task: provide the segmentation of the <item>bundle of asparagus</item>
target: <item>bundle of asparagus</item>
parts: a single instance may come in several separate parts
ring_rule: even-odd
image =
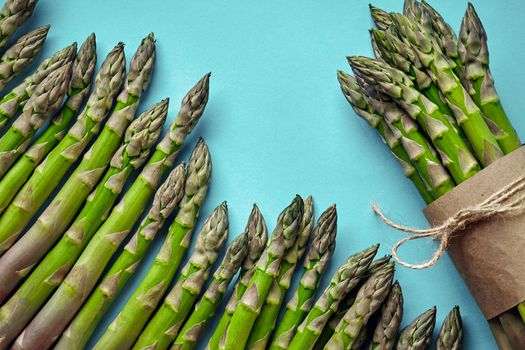
[[[469,4],[459,31],[459,38],[438,12],[424,1],[405,0],[403,14],[387,12],[370,5],[372,18],[377,28],[371,30],[372,45],[375,58],[352,56],[347,58],[355,77],[339,70],[337,76],[343,93],[357,114],[375,128],[427,204],[431,203],[503,156],[512,152],[521,146],[518,136],[504,110],[495,88],[490,68],[486,33],[473,5]],[[498,339],[509,338],[498,345],[510,341],[516,349],[525,348],[525,308],[522,303],[515,310],[511,310],[489,321]]]

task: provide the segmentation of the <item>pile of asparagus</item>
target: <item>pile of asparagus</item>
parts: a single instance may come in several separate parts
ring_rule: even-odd
[[[153,33],[144,38],[130,61],[128,73],[122,43],[118,43],[106,57],[96,75],[96,38],[92,33],[77,50],[75,42],[54,54],[0,100],[0,271],[0,349],[84,349],[110,306],[124,289],[162,228],[168,228],[160,249],[148,271],[117,316],[94,345],[94,349],[195,349],[203,330],[215,313],[221,316],[207,347],[211,349],[340,349],[417,349],[429,347],[435,322],[435,307],[398,332],[404,306],[400,284],[393,282],[394,266],[388,256],[373,260],[379,246],[375,245],[353,255],[338,269],[324,291],[315,295],[335,248],[337,217],[335,205],[328,207],[315,223],[312,197],[303,200],[299,195],[282,211],[269,238],[264,218],[255,204],[243,233],[233,240],[214,270],[229,235],[228,210],[225,202],[216,207],[205,220],[195,238],[195,245],[178,278],[174,279],[188,252],[211,179],[212,165],[209,150],[203,139],[198,140],[187,163],[175,164],[176,157],[204,112],[208,100],[210,74],[206,74],[188,91],[164,138],[160,138],[168,110],[168,99],[162,100],[135,117],[142,95],[149,85],[156,55]],[[38,55],[50,28],[46,25],[21,37],[0,57],[0,91]],[[0,14],[0,48],[32,13],[36,0],[8,0]],[[463,340],[460,313],[456,307],[445,320],[436,344],[439,349],[458,349]],[[298,287],[287,297],[295,271],[304,258]],[[220,305],[239,269],[239,274],[226,307]]]
[[[376,27],[370,30],[374,58],[352,56],[347,58],[355,76],[338,70],[337,76],[344,95],[357,114],[375,128],[427,204],[432,202],[498,159],[522,146],[518,136],[507,116],[498,97],[489,65],[489,57],[486,33],[473,5],[469,4],[461,25],[458,38],[451,27],[436,10],[424,1],[405,0],[403,14],[389,13],[370,5],[371,15]],[[492,327],[501,348],[525,348],[525,304],[521,304],[517,308],[490,321]]]

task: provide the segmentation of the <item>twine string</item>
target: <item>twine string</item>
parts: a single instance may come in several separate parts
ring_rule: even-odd
[[[517,214],[525,209],[524,196],[519,194],[525,189],[525,175],[523,175],[490,196],[484,201],[480,203],[460,210],[441,224],[425,229],[420,229],[409,227],[395,223],[387,217],[376,204],[372,203],[372,209],[381,220],[389,226],[395,229],[409,234],[410,235],[401,239],[392,247],[391,255],[396,262],[403,266],[414,269],[424,269],[433,266],[441,257],[448,247],[451,239],[456,235],[465,233],[467,228],[471,225],[491,218],[500,215],[508,216]],[[420,264],[413,264],[405,261],[398,257],[398,249],[410,240],[429,238],[439,241],[439,245],[431,258]]]

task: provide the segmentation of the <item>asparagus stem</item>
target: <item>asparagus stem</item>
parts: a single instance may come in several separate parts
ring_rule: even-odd
[[[194,348],[198,339],[208,320],[212,318],[216,311],[234,275],[241,265],[248,252],[248,234],[245,232],[236,238],[228,248],[222,261],[219,267],[215,270],[212,281],[203,295],[196,305],[195,308],[177,336],[171,349],[174,350],[189,350]]]
[[[434,307],[418,317],[402,330],[396,344],[396,350],[405,350],[428,349],[430,345],[435,324],[436,308]]]
[[[270,350],[283,350],[287,349],[296,332],[297,328],[303,321],[306,316],[311,309],[316,290],[319,285],[321,277],[326,268],[335,248],[335,239],[337,232],[337,212],[334,204],[324,211],[319,218],[312,237],[312,243],[305,260],[303,269],[303,273],[298,286],[294,294],[286,306],[284,314],[274,335]]]
[[[415,89],[409,77],[401,71],[387,65],[381,62],[363,57],[350,57],[349,61],[356,75],[368,84],[376,88],[383,93],[388,95],[404,108],[411,118],[418,121],[418,123],[429,136],[439,152],[443,165],[447,167],[456,182],[460,183],[477,173],[479,169],[479,165],[474,157],[470,152],[469,148],[458,134],[445,116],[441,113],[436,105]]]
[[[5,46],[8,40],[17,29],[19,27],[31,17],[37,2],[37,0],[7,0],[0,11],[0,48]]]
[[[224,348],[230,350],[244,349],[253,326],[268,294],[272,287],[274,281],[277,277],[286,251],[290,249],[295,243],[301,225],[304,208],[303,200],[298,194],[288,207],[284,209],[279,216],[277,223],[269,242],[258,261],[255,273],[251,279],[247,289],[237,305],[229,325],[220,344],[220,349]]]
[[[474,101],[481,110],[486,118],[496,126],[495,131],[495,135],[504,153],[507,154],[520,147],[521,143],[517,134],[506,114],[504,110],[494,85],[494,81],[489,66],[489,56],[486,33],[473,5],[469,3],[468,7],[462,22],[460,32],[460,40],[458,46],[458,50],[463,64],[463,68],[461,74],[462,81],[466,89]]]
[[[346,99],[350,103],[357,115],[369,123],[369,125],[376,129],[384,143],[389,146],[394,156],[399,162],[403,169],[406,177],[410,179],[427,204],[433,201],[436,197],[428,188],[427,184],[414,166],[417,166],[417,162],[411,160],[409,155],[402,145],[402,138],[400,134],[393,132],[382,115],[372,108],[368,102],[365,95],[353,77],[339,70],[337,74],[341,88]],[[426,151],[421,157],[421,152],[417,152],[417,159],[425,158]],[[418,137],[423,141],[425,145],[429,146],[424,138]],[[423,165],[425,170],[427,167],[426,160]],[[430,156],[437,159],[430,151]]]
[[[0,176],[3,176],[10,168],[20,155],[24,153],[30,144],[33,137],[38,130],[43,126],[47,119],[58,110],[68,89],[70,80],[71,65],[67,64],[48,75],[35,89],[33,94],[24,107],[22,114],[20,115],[0,139]]]
[[[403,297],[401,287],[397,281],[393,285],[385,302],[381,309],[378,322],[373,333],[370,345],[369,350],[390,350],[394,347],[398,331],[403,315]]]
[[[131,69],[128,75],[123,89],[117,98],[117,103],[111,116],[100,135],[77,167],[72,177],[84,178],[87,185],[93,188],[103,174],[105,168],[120,145],[125,131],[135,114],[142,92],[147,86],[155,58],[155,49],[153,35],[151,34],[143,40],[131,62]],[[75,143],[72,150],[70,146],[63,152],[59,149],[60,153],[52,155],[57,161],[44,161],[14,199],[0,219],[0,242],[13,242],[20,232],[58,184],[70,165],[80,156],[81,152],[85,146],[86,134],[85,125],[81,124],[78,129],[73,128],[70,132],[76,135],[75,140],[82,140]]]
[[[55,176],[60,176],[63,167],[68,168],[76,159],[90,140],[98,131],[100,124],[113,104],[116,95],[120,89],[123,78],[125,63],[123,45],[119,43],[109,54],[103,63],[95,79],[95,87],[89,98],[86,106],[75,123],[61,141],[56,141],[56,147],[51,145],[54,141],[43,146],[39,141],[44,141],[45,132],[10,170],[0,182],[0,213],[4,211],[20,189],[32,175],[35,168],[45,159],[48,167],[54,169],[47,174]],[[29,181],[33,187],[40,181],[46,184],[49,180],[40,180],[40,175],[35,175]],[[64,109],[64,115],[69,114],[67,103]],[[36,172],[41,173],[43,169],[41,168]],[[71,102],[77,99],[72,97]],[[76,107],[71,103],[71,108]],[[65,116],[62,120],[69,118]],[[67,157],[63,158],[62,153]]]
[[[267,229],[265,221],[256,204],[254,204],[244,232],[247,236],[249,241],[248,245],[249,247],[247,255],[242,265],[238,280],[236,282],[232,294],[216,327],[210,339],[206,349],[211,350],[215,350],[219,349],[219,343],[224,335],[229,324],[232,316],[238,303],[244,294],[251,279],[256,269],[256,263],[261,255],[268,240]]]
[[[166,297],[162,305],[145,327],[132,349],[150,349],[165,350],[177,336],[188,314],[191,310],[207,279],[211,268],[218,256],[222,247],[228,236],[228,218],[226,201],[214,210],[205,223],[202,233],[198,236],[194,251],[188,262],[183,269],[178,281]]]
[[[355,287],[367,272],[369,266],[378,249],[378,245],[374,245],[364,250],[349,257],[346,261],[336,272],[332,278],[329,285],[324,291],[299,327],[288,348],[291,350],[308,350],[313,348],[327,322],[332,314],[337,312],[340,304],[351,290]]]
[[[463,86],[453,70],[455,65],[451,60],[444,55],[435,39],[425,33],[421,25],[405,16],[392,14],[393,19],[403,39],[412,46],[426,68],[431,72],[431,76],[447,100],[454,114],[459,125],[465,132],[479,160],[483,166],[487,166],[502,156],[503,152],[491,130],[485,121],[482,113]]]
[[[22,110],[24,105],[30,97],[36,87],[52,72],[59,68],[72,62],[76,55],[77,44],[76,42],[60,50],[42,62],[38,67],[34,73],[27,77],[26,77],[24,81],[9,92],[0,100],[0,129],[7,124],[9,120],[13,118],[18,112]]]
[[[497,317],[488,321],[490,327],[497,345],[500,350],[514,350],[513,346],[511,345],[509,340],[503,329],[503,328],[498,318]]]
[[[312,196],[308,196],[304,201],[304,210],[301,223],[295,244],[290,249],[286,251],[281,264],[278,276],[274,281],[250,333],[246,347],[248,349],[266,349],[268,342],[269,344],[271,334],[275,327],[279,313],[287,292],[290,287],[291,281],[298,263],[301,260],[304,253],[314,225],[314,215],[313,200]]]
[[[11,80],[20,73],[34,60],[41,50],[46,39],[50,26],[48,25],[34,30],[22,36],[11,46],[3,54],[0,59],[0,72],[2,72],[0,76],[0,91],[2,91]]]
[[[63,334],[54,348],[67,350],[84,349],[94,330],[112,303],[125,286],[146,253],[152,241],[167,219],[174,210],[184,193],[185,164],[181,163],[170,174],[166,180],[160,187],[156,194],[149,212],[142,222],[139,229],[126,245],[121,253],[93,292],[84,304]]]
[[[462,323],[459,307],[455,306],[445,319],[443,323],[436,342],[436,350],[457,350],[461,349],[462,345],[463,332]]]
[[[514,349],[521,349],[525,348],[525,325],[517,311],[514,309],[505,312],[498,316],[499,320],[508,339],[512,345]]]
[[[336,328],[334,333],[331,338],[323,349],[345,349],[352,348],[360,333],[367,324],[370,318],[381,306],[388,294],[392,282],[394,270],[394,263],[390,263],[373,274],[362,286],[357,293],[355,301],[343,317]]]
[[[179,205],[179,209],[161,248],[152,265],[121,311],[98,341],[94,348],[106,350],[114,349],[131,348],[150,316],[154,311],[170,284],[191,242],[191,235],[195,227],[199,213],[207,193],[212,171],[211,158],[205,142],[201,139],[193,151],[188,164],[184,196]]]

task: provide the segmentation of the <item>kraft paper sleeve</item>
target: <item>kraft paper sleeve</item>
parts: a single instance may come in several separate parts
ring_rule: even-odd
[[[490,319],[514,307],[525,299],[525,212],[518,215],[492,218],[472,225],[452,239],[448,249],[448,253],[480,307],[486,318]],[[438,199],[433,202],[424,209],[424,213],[431,225],[440,224],[463,208],[478,204],[503,187],[513,182],[516,178],[525,174],[525,145],[521,148],[500,159]]]

